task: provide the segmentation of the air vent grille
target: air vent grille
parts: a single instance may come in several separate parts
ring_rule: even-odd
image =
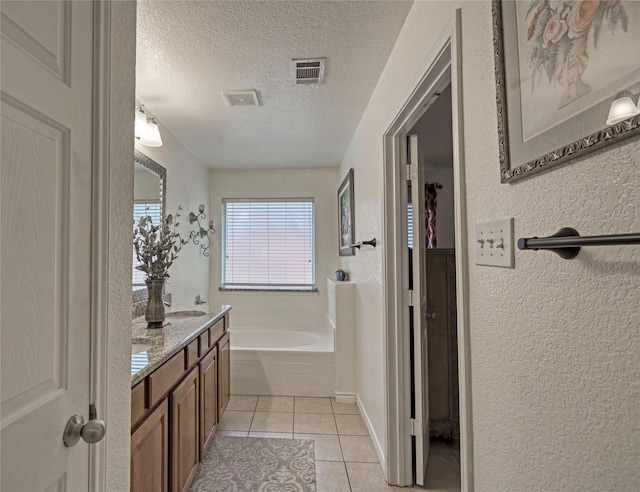
[[[258,106],[260,105],[257,93],[257,91],[253,90],[237,90],[233,91],[222,91],[222,94],[228,107],[243,106]]]
[[[325,58],[318,58],[316,59],[292,59],[292,84],[297,85],[322,84],[325,66]]]

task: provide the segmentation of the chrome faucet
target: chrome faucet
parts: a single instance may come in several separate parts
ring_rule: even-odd
[[[198,295],[197,293],[195,300],[195,304],[198,305],[206,304],[206,301],[202,300],[199,293]]]

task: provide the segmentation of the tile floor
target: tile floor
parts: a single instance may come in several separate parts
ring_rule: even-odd
[[[233,395],[216,433],[222,435],[249,437],[278,437],[308,439],[315,440],[316,478],[317,492],[360,492],[425,490],[421,488],[405,488],[388,486],[385,482],[374,448],[356,405],[339,403],[330,398],[263,396],[247,396]],[[450,472],[457,462],[454,455],[446,449],[435,448],[429,466],[438,472]],[[457,488],[448,488],[456,483],[445,480],[435,481],[428,490],[447,491],[460,490],[459,469],[458,465]]]

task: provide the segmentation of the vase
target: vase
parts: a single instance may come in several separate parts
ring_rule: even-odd
[[[590,92],[591,88],[582,80],[582,76],[586,69],[589,63],[589,59],[587,51],[587,32],[574,39],[571,43],[568,53],[558,52],[558,68],[556,77],[563,89],[563,93],[557,107],[558,111],[559,110]]]
[[[145,320],[148,324],[148,328],[161,328],[165,319],[165,312],[163,300],[162,298],[163,292],[164,279],[153,279],[151,280],[144,280],[147,286],[148,294],[145,316]]]

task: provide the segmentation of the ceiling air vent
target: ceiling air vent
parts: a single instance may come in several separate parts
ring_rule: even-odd
[[[255,90],[237,90],[233,91],[221,91],[226,103],[228,107],[243,106],[258,106],[260,105],[257,93]]]
[[[315,59],[292,59],[292,84],[295,85],[322,84],[325,66],[325,58],[317,58]]]

